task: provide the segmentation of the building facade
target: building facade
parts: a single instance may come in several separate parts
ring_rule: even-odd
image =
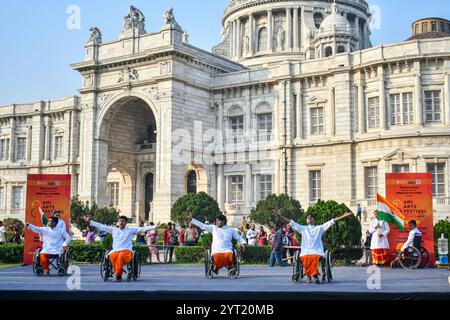
[[[273,193],[286,193],[299,200],[305,208],[321,199],[342,202],[353,208],[359,203],[369,211],[376,208],[376,193],[385,194],[385,174],[392,172],[432,172],[435,217],[442,220],[450,215],[450,30],[438,28],[439,36],[433,32],[432,22],[445,22],[441,19],[429,19],[431,36],[414,37],[401,43],[372,47],[369,28],[370,12],[365,0],[341,0],[334,3],[328,0],[231,0],[222,19],[224,41],[208,52],[191,45],[187,33],[178,25],[172,9],[165,12],[162,30],[147,33],[143,13],[132,6],[123,22],[123,30],[117,41],[103,42],[100,29],[92,27],[83,62],[71,65],[84,79],[79,96],[56,101],[43,101],[31,104],[0,107],[0,218],[13,217],[23,218],[27,173],[72,173],[72,194],[101,206],[113,206],[135,219],[169,221],[171,205],[187,192],[206,192],[215,198],[232,223],[238,224],[260,200]]]

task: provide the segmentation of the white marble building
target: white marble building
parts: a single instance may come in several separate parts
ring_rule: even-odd
[[[66,99],[0,107],[0,219],[7,217],[23,218],[27,173],[69,173],[73,175],[72,194],[103,206],[115,206],[130,217],[160,221],[169,221],[171,205],[186,192],[205,191],[216,199],[235,225],[261,199],[272,193],[288,193],[300,201],[305,208],[319,199],[333,199],[354,208],[359,202],[370,211],[375,205],[375,194],[385,192],[385,172],[434,172],[433,190],[436,220],[450,216],[450,26],[447,20],[423,20],[414,30],[414,37],[404,42],[372,47],[369,26],[370,14],[365,0],[340,0],[335,4],[328,0],[232,0],[226,8],[223,19],[223,42],[208,52],[189,43],[188,36],[177,23],[171,9],[165,13],[162,30],[146,32],[144,13],[131,6],[117,41],[104,42],[99,28],[92,28],[83,61],[72,65],[83,79],[80,95]]]

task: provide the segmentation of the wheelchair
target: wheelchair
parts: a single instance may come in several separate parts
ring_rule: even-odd
[[[66,250],[63,254],[59,255],[49,255],[50,265],[51,268],[55,269],[60,277],[66,276],[68,269],[70,265],[69,259],[70,255],[70,251]],[[44,270],[40,262],[40,255],[42,251],[42,248],[38,248],[33,255],[33,273],[39,277],[44,275]]]
[[[414,238],[413,246],[406,249],[405,252],[399,252],[395,260],[391,262],[391,268],[401,267],[404,269],[413,269],[424,268],[428,267],[430,259],[430,255],[427,249],[422,246],[422,237],[419,236]]]
[[[136,281],[140,278],[141,274],[141,260],[139,255],[140,254],[133,250],[133,257],[130,263],[126,267],[124,271],[127,276],[127,282]],[[103,256],[100,265],[100,271],[102,279],[106,282],[110,279],[114,277],[115,272],[108,255],[112,252],[110,251],[106,251]]]
[[[333,280],[333,275],[332,256],[331,252],[327,251],[326,250],[325,257],[321,257],[320,262],[322,283],[326,282],[331,283]],[[300,283],[306,276],[303,264],[302,265],[301,255],[300,251],[297,251],[294,256],[293,261],[293,270],[292,281],[295,283]]]
[[[231,268],[227,268],[228,270],[228,278],[233,279],[237,279],[240,275],[240,267],[239,256],[237,250],[233,250],[233,265]],[[205,276],[209,279],[213,279],[214,275],[214,262],[211,250],[207,250],[205,253]]]

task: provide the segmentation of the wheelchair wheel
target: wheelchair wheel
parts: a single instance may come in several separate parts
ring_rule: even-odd
[[[205,276],[210,279],[214,278],[213,277],[212,266],[213,268],[212,261],[212,257],[210,249],[205,252]]]
[[[419,251],[415,248],[412,247],[407,249],[405,253],[399,253],[399,262],[403,269],[417,269],[419,266],[421,262],[421,256]]]
[[[233,268],[230,269],[228,273],[228,277],[231,279],[233,279],[233,280],[238,278],[238,273],[237,269],[233,267]]]
[[[237,251],[235,251],[234,260],[236,272],[237,273],[237,277],[241,276],[240,275],[240,267],[239,256]]]
[[[133,257],[133,271],[132,269],[133,276],[133,280],[136,281],[140,278],[141,270],[141,262],[139,253],[135,253]]]
[[[112,275],[112,267],[108,256],[109,252],[109,251],[105,253],[104,252],[100,266],[100,270],[102,279],[106,282]]]
[[[332,255],[331,252],[327,251],[326,254],[326,279],[330,284],[333,279],[333,268],[332,263],[333,263],[332,259]]]
[[[299,283],[303,278],[303,267],[301,262],[300,253],[301,252],[296,252],[294,256],[293,266],[293,270],[292,281],[295,283]]]
[[[430,259],[430,255],[427,249],[423,247],[421,247],[420,252],[421,259],[420,263],[419,268],[427,268],[429,264]]]
[[[69,268],[70,264],[70,251],[69,249],[64,252],[63,261],[63,268],[65,269],[66,273]]]
[[[397,258],[391,262],[390,267],[392,269],[398,268],[399,266],[398,258]]]
[[[40,265],[40,253],[42,249],[36,249],[33,255],[33,273],[38,276],[42,276],[44,272],[43,273],[43,269]]]

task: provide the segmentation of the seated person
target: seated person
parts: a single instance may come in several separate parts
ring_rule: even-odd
[[[409,222],[409,227],[411,231],[410,232],[408,238],[406,242],[401,249],[401,252],[405,252],[406,249],[410,247],[414,247],[414,242],[416,237],[420,237],[422,236],[422,232],[417,228],[417,222],[414,220],[413,220]],[[416,248],[419,249],[421,248]]]
[[[236,240],[241,246],[241,250],[243,250],[246,243],[244,239],[232,228],[226,226],[227,220],[225,216],[221,215],[217,217],[215,226],[205,224],[195,219],[192,219],[192,214],[188,214],[188,220],[192,220],[192,224],[207,232],[212,233],[213,240],[212,243],[212,255],[214,263],[214,273],[218,274],[219,270],[225,267],[230,270],[233,266],[233,252],[234,252],[232,240]]]
[[[31,224],[27,223],[27,227],[32,231],[41,235],[43,239],[43,246],[42,250],[40,254],[40,263],[44,271],[44,275],[48,276],[50,273],[50,256],[55,255],[61,256],[67,248],[71,240],[70,236],[65,229],[57,228],[59,218],[51,217],[53,218],[48,219],[48,227],[37,227]]]
[[[301,256],[301,260],[304,267],[307,278],[307,283],[310,284],[313,276],[316,284],[320,284],[319,275],[320,274],[318,268],[320,260],[325,254],[322,239],[322,235],[338,221],[353,215],[353,213],[348,213],[338,218],[333,219],[323,225],[315,226],[315,219],[313,215],[308,215],[307,220],[307,226],[303,226],[296,223],[296,222],[285,217],[278,210],[278,215],[283,221],[291,226],[302,235]]]
[[[90,226],[107,233],[112,234],[113,242],[113,248],[109,255],[110,261],[115,273],[114,282],[118,282],[122,281],[123,267],[131,262],[133,258],[133,245],[132,240],[134,235],[144,233],[159,228],[160,224],[157,226],[152,226],[140,228],[131,228],[127,227],[128,222],[128,218],[124,216],[119,217],[118,227],[107,226],[91,220],[91,217],[85,216],[84,221],[90,225]]]

